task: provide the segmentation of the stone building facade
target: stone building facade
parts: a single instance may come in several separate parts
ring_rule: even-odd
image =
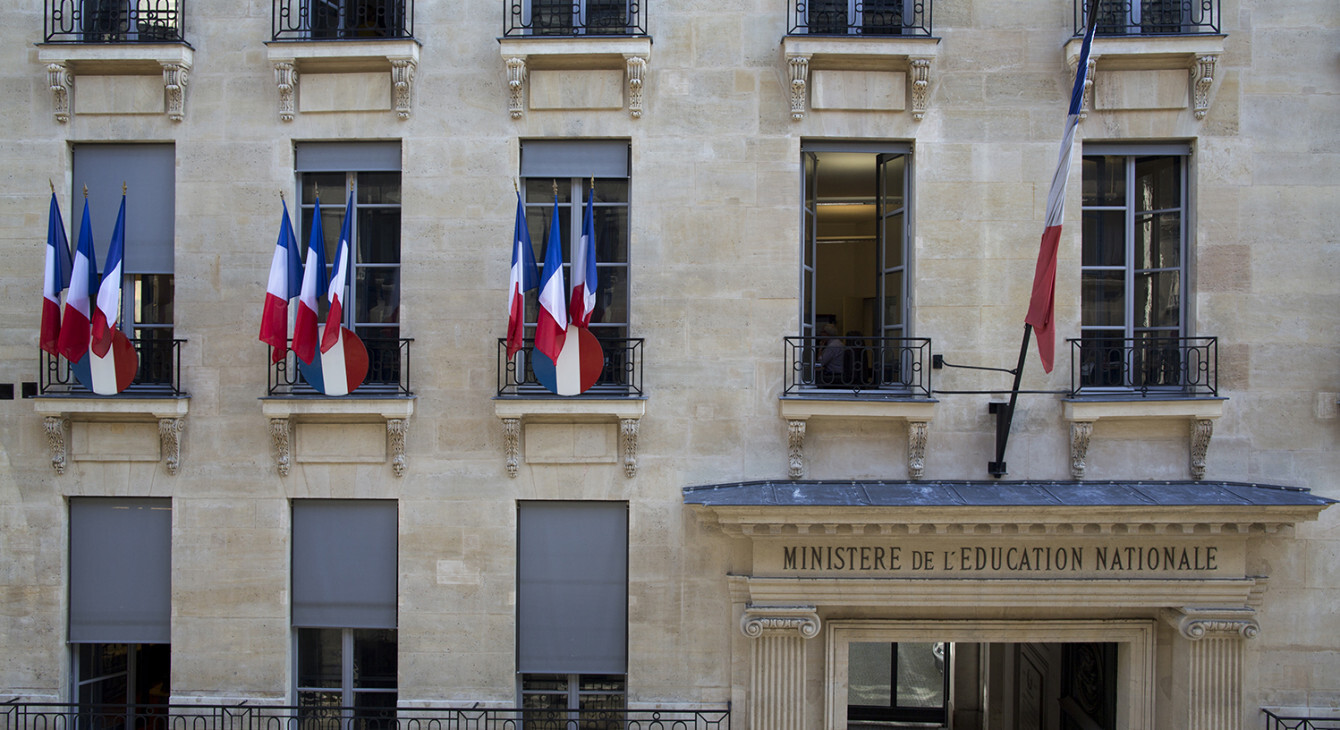
[[[532,707],[531,721],[585,708],[691,717],[696,726],[779,730],[927,724],[955,728],[1250,728],[1279,716],[1340,715],[1338,533],[1340,330],[1340,163],[1340,7],[1330,1],[1103,4],[1073,153],[1056,281],[1056,368],[1045,374],[1030,344],[1015,408],[1008,405],[1084,15],[1074,1],[852,4],[745,0],[627,4],[400,0],[89,0],[15,4],[0,30],[4,176],[0,180],[0,290],[7,296],[0,351],[0,701],[50,714],[56,704],[172,703],[171,714],[229,705],[338,718],[372,729],[391,716]],[[83,231],[84,187],[101,271],[124,181],[127,206],[124,313],[141,358],[135,384],[117,396],[93,396],[37,345],[48,198],[55,195],[72,245]],[[280,217],[286,209],[305,249],[321,192],[326,243],[332,253],[349,198],[354,253],[345,325],[368,343],[371,381],[348,396],[323,396],[256,338]],[[592,196],[600,290],[591,330],[604,349],[602,380],[583,396],[554,397],[534,381],[532,346],[506,359],[507,287],[519,198],[538,260],[555,226],[568,264]],[[7,729],[26,725],[19,710],[0,707]]]

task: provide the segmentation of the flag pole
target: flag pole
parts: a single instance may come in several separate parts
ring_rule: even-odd
[[[996,418],[996,443],[995,460],[988,463],[988,471],[991,476],[998,479],[1007,474],[1007,466],[1004,459],[1021,383],[1022,375],[1032,332],[1032,325],[1025,323],[1017,367],[1012,371],[1014,378],[1009,401],[1003,404],[997,403],[989,404],[993,407]]]

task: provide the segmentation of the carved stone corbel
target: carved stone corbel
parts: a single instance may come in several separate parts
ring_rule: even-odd
[[[807,90],[810,56],[806,55],[792,55],[787,57],[789,71],[791,114],[792,119],[798,121],[805,117],[807,102]]]
[[[44,420],[44,427],[52,455],[51,462],[53,467],[58,475],[63,475],[67,462],[67,444],[65,433],[69,423],[68,418],[57,416],[46,416]]]
[[[626,56],[627,78],[629,101],[629,114],[634,119],[641,118],[643,111],[643,88],[647,61],[644,57],[632,56]]]
[[[295,94],[297,87],[299,74],[293,62],[282,61],[274,63],[275,76],[279,94],[279,116],[282,122],[292,122],[295,114]]]
[[[181,435],[184,431],[185,419],[181,418],[160,418],[158,422],[160,439],[165,468],[169,475],[176,475],[180,464],[180,453]]]
[[[402,477],[406,466],[405,441],[408,428],[408,420],[393,418],[387,420],[387,429],[391,454],[391,462],[393,471],[396,477]]]
[[[525,108],[525,91],[524,87],[526,76],[526,59],[522,57],[514,57],[506,59],[509,93],[509,110],[511,118],[519,119],[523,116]]]
[[[1190,471],[1193,479],[1203,479],[1206,468],[1206,458],[1208,447],[1213,431],[1213,419],[1192,419],[1190,426]]]
[[[637,451],[639,424],[638,419],[620,419],[620,428],[625,476],[630,479],[636,475],[637,467]]]
[[[788,420],[788,445],[789,467],[789,478],[798,479],[804,477],[804,441],[806,429],[806,420]]]
[[[928,423],[924,421],[908,421],[908,469],[910,478],[919,479],[923,477],[926,445],[928,434]]]
[[[62,123],[68,122],[70,113],[70,105],[69,92],[73,85],[74,80],[66,65],[62,63],[50,63],[47,67],[49,85],[53,95],[53,101],[54,115],[57,122]]]
[[[290,427],[289,420],[285,418],[271,418],[270,423],[270,432],[277,456],[277,469],[280,476],[288,476],[292,460],[290,445]]]
[[[912,116],[915,121],[921,121],[927,109],[930,89],[929,74],[932,59],[928,57],[912,57],[910,61],[911,81],[911,108]]]
[[[1086,459],[1092,433],[1093,421],[1072,421],[1070,437],[1071,474],[1073,479],[1080,480],[1084,478],[1086,470]]]
[[[1193,93],[1193,110],[1196,120],[1203,120],[1207,114],[1210,103],[1210,92],[1213,81],[1218,55],[1210,54],[1197,57],[1192,63],[1191,70]]]
[[[411,115],[413,85],[416,69],[416,62],[411,59],[395,59],[391,61],[394,104],[398,118],[403,121],[409,119]]]
[[[178,122],[182,121],[184,117],[184,98],[189,76],[189,66],[177,63],[162,63],[166,102],[167,115],[171,121]]]
[[[509,477],[516,478],[519,464],[519,456],[520,418],[503,418],[504,449],[506,469]]]

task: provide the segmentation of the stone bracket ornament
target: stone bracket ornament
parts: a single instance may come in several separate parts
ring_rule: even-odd
[[[635,476],[637,471],[637,442],[640,423],[638,419],[620,419],[620,435],[622,451],[622,459],[626,478],[631,478]]]
[[[1190,426],[1190,471],[1193,478],[1199,480],[1204,478],[1206,469],[1206,457],[1209,445],[1213,432],[1213,421],[1209,419],[1192,419]]]
[[[1191,67],[1193,112],[1196,120],[1203,120],[1207,114],[1210,104],[1210,93],[1213,82],[1218,56],[1214,54],[1205,54],[1197,57]]]
[[[526,63],[523,57],[506,58],[506,64],[509,94],[509,113],[512,119],[519,119],[524,116],[525,108],[525,95]]]
[[[291,438],[291,430],[288,418],[272,418],[270,422],[270,430],[272,441],[275,447],[277,468],[279,475],[285,477],[289,475],[292,459],[290,442]]]
[[[53,110],[55,120],[59,123],[68,123],[71,115],[71,93],[75,85],[76,68],[72,68],[72,63],[78,63],[78,72],[93,75],[125,69],[123,65],[128,59],[100,59],[95,55],[89,55],[90,51],[96,51],[96,47],[87,49],[74,49],[63,55],[51,50],[44,49],[39,52],[39,59],[46,61],[47,82],[53,95]],[[186,89],[190,73],[192,56],[188,53],[175,52],[164,56],[147,59],[158,63],[161,69],[164,91],[165,113],[171,121],[180,122],[184,119]],[[138,65],[132,73],[143,74]]]
[[[179,469],[180,461],[181,436],[185,427],[185,418],[160,418],[158,422],[163,460],[166,471],[170,475],[175,475]]]
[[[414,59],[392,59],[392,74],[393,104],[399,120],[404,121],[410,119],[413,96],[413,85],[417,64]]]
[[[787,62],[789,74],[790,102],[791,117],[793,121],[799,121],[805,117],[807,105],[809,66],[811,58],[809,55],[792,55],[787,57]]]
[[[938,51],[939,39],[930,37],[832,37],[801,35],[788,35],[781,40],[782,82],[787,88],[790,118],[794,121],[804,120],[811,107],[812,96],[824,88],[813,77],[814,73],[837,72],[873,73],[884,77],[881,83],[903,83],[901,106],[883,102],[870,106],[828,107],[847,111],[907,111],[913,121],[921,121],[927,111],[932,88],[931,68]],[[820,108],[825,107],[820,96]]]
[[[628,113],[632,119],[640,119],[644,111],[644,89],[648,59],[645,55],[624,54],[625,78]],[[520,119],[524,117],[527,108],[526,99],[527,66],[528,60],[526,56],[513,56],[505,59],[509,97],[509,114],[512,119]],[[581,73],[578,69],[572,73]]]
[[[296,109],[295,104],[295,94],[297,87],[299,74],[294,63],[287,61],[274,63],[275,76],[279,94],[279,116],[281,121],[288,122],[293,121]]]
[[[1093,428],[1093,421],[1073,421],[1071,425],[1071,477],[1076,480],[1082,480],[1085,474],[1087,453]]]
[[[408,419],[387,419],[387,430],[389,441],[392,469],[396,477],[402,477],[406,467],[405,440],[408,430]]]
[[[745,610],[740,623],[740,630],[746,637],[755,638],[772,635],[804,639],[812,639],[819,635],[820,621],[815,607],[810,605],[774,606],[762,606],[750,605]]]
[[[924,421],[909,421],[908,426],[908,465],[909,477],[913,479],[922,479],[924,472],[925,451],[928,433],[928,423]]]
[[[788,449],[789,465],[788,476],[793,479],[799,479],[803,477],[805,468],[804,457],[804,441],[806,429],[806,421],[797,419],[788,420]]]
[[[504,448],[505,465],[508,476],[514,479],[517,475],[519,464],[519,441],[522,421],[518,418],[503,418]]]
[[[628,89],[628,107],[631,118],[640,119],[643,113],[643,88],[647,62],[646,58],[635,56],[626,56],[626,73]]]
[[[74,83],[73,76],[69,73],[67,65],[63,63],[49,63],[47,67],[49,85],[53,95],[53,103],[54,115],[57,122],[62,123],[68,122],[70,114],[70,91]]]
[[[814,398],[785,398],[780,401],[781,414],[787,424],[788,476],[792,479],[801,479],[806,473],[804,443],[810,419],[849,420],[880,419],[905,421],[907,428],[907,461],[909,479],[921,479],[924,475],[926,450],[929,432],[929,422],[933,420],[936,401],[928,399],[919,399],[904,401],[867,401],[847,399],[825,400]]]
[[[1112,81],[1110,74],[1120,75],[1128,71],[1188,71],[1189,81],[1187,110],[1191,112],[1196,120],[1202,120],[1208,115],[1218,59],[1223,54],[1225,35],[1194,34],[1158,36],[1134,35],[1095,38],[1092,46],[1080,113],[1081,120],[1095,110],[1095,81],[1101,73],[1106,84]],[[1147,110],[1146,103],[1156,101],[1154,95],[1144,99],[1123,99],[1132,92],[1117,92],[1115,99],[1107,99],[1108,91],[1105,87],[1099,100],[1105,104],[1115,103],[1118,108],[1104,108],[1107,113],[1139,113]],[[1065,60],[1069,79],[1073,81],[1083,38],[1075,37],[1065,44]],[[1175,109],[1179,106],[1175,104],[1166,108]]]
[[[189,397],[145,398],[99,397],[53,397],[39,396],[32,399],[36,414],[43,418],[43,427],[52,455],[52,466],[58,475],[63,474],[72,459],[93,458],[102,461],[137,461],[141,457],[129,457],[123,451],[99,449],[96,456],[71,454],[69,434],[76,421],[82,429],[96,429],[123,424],[137,424],[136,433],[149,437],[142,428],[145,423],[156,424],[158,456],[169,476],[177,474],[181,464],[181,440],[189,407]],[[142,452],[148,451],[149,443],[140,443],[136,448]]]
[[[927,109],[930,89],[930,73],[931,57],[912,57],[909,62],[911,78],[910,82],[911,90],[911,111],[914,121],[921,121]]]
[[[1095,421],[1102,420],[1149,420],[1180,419],[1189,420],[1189,473],[1192,478],[1199,480],[1205,478],[1207,453],[1213,430],[1213,420],[1222,417],[1224,398],[1210,398],[1159,400],[1135,398],[1127,400],[1087,400],[1075,399],[1063,401],[1064,419],[1070,423],[1070,440],[1071,474],[1074,479],[1084,479],[1087,469],[1087,457]]]
[[[638,442],[641,418],[645,415],[646,402],[645,398],[612,398],[608,399],[588,398],[497,398],[495,402],[495,415],[502,422],[504,466],[509,477],[516,478],[523,460],[521,445],[522,428],[527,424],[617,424],[615,436],[618,442],[617,459],[611,451],[607,462],[621,464],[626,478],[635,478],[638,468]],[[539,460],[538,465],[567,462]]]
[[[178,63],[166,63],[162,65],[165,91],[166,95],[166,109],[169,119],[175,122],[180,122],[184,119],[185,91],[189,76],[189,66]]]
[[[561,72],[557,76],[579,79],[587,70],[597,70],[603,74],[618,68],[623,74],[622,92],[627,112],[632,120],[640,119],[645,111],[645,88],[652,47],[650,36],[579,36],[570,38],[546,37],[508,37],[499,40],[501,57],[505,67],[508,96],[508,111],[511,118],[519,120],[527,114],[532,72]],[[616,109],[612,95],[607,103],[602,103],[598,108],[612,110]]]
[[[359,398],[294,398],[273,396],[262,398],[262,415],[267,419],[271,440],[274,445],[277,471],[280,476],[289,476],[294,462],[339,463],[389,463],[395,476],[402,477],[407,466],[406,438],[415,403],[415,397]],[[369,424],[384,424],[385,451],[372,451],[349,458],[342,454],[316,452],[304,447],[304,439],[295,436],[295,427],[300,424],[349,424],[349,438],[359,439],[361,444],[373,438]]]
[[[268,42],[267,58],[275,71],[275,81],[278,92],[278,116],[282,122],[292,122],[299,110],[299,84],[302,77],[344,72],[378,74],[384,72],[391,109],[400,121],[408,120],[412,114],[415,80],[420,48],[419,41],[412,39],[380,39],[376,41],[353,40],[339,41]],[[375,109],[383,111],[388,108],[380,103]],[[338,108],[320,111],[342,111]]]
[[[44,428],[52,455],[51,460],[52,465],[58,475],[63,475],[67,464],[68,455],[66,433],[69,427],[69,419],[62,416],[46,416],[44,420]]]

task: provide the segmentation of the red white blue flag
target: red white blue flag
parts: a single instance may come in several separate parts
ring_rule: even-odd
[[[58,352],[72,363],[79,361],[88,353],[91,331],[91,297],[97,289],[97,269],[90,220],[88,202],[86,198],[78,241],[72,264],[69,291],[67,295],[58,343]]]
[[[56,196],[53,189],[50,204],[43,287],[43,305],[41,321],[40,348],[54,356],[59,354],[58,343],[61,328],[60,293],[70,285],[72,260],[66,231]]]
[[[507,336],[506,340],[507,356],[509,360],[523,347],[524,337],[524,324],[525,292],[537,288],[539,276],[525,218],[524,207],[518,191],[516,218],[513,235],[509,283]]]
[[[347,300],[345,292],[348,284],[348,277],[351,253],[350,241],[351,237],[351,223],[353,215],[353,191],[350,190],[333,268],[327,291],[329,300],[329,307],[326,318],[326,324],[320,346],[322,354],[329,352],[339,340],[343,322],[343,303]]]
[[[327,286],[324,236],[322,228],[319,196],[317,195],[314,208],[294,327],[293,350],[298,359],[309,365],[314,361],[319,340],[318,325],[318,301],[325,295]]]
[[[604,366],[603,350],[597,338],[586,328],[579,327],[569,324],[561,351],[557,358],[552,358],[537,349],[531,363],[532,368],[538,382],[554,393],[561,396],[574,396],[585,392],[598,382]]]
[[[569,305],[569,317],[572,324],[582,328],[588,328],[594,311],[598,284],[596,264],[593,208],[594,186],[588,192],[581,238],[579,244],[573,247],[571,272],[572,280],[572,287]]]
[[[536,334],[536,350],[556,361],[563,348],[568,322],[565,298],[566,290],[563,273],[557,197],[555,197],[545,255],[545,262],[540,283],[538,320]]]
[[[282,201],[283,213],[280,229],[273,253],[259,335],[260,340],[270,345],[272,349],[272,362],[282,361],[288,349],[288,302],[300,294],[302,279],[302,264],[295,235],[292,228],[286,202]]]
[[[1029,307],[1025,321],[1032,326],[1037,336],[1037,347],[1044,371],[1050,373],[1053,367],[1055,342],[1054,293],[1059,243],[1064,211],[1064,200],[1071,163],[1074,137],[1078,125],[1088,70],[1090,51],[1096,27],[1097,11],[1097,0],[1089,0],[1086,29],[1083,39],[1057,166],[1048,193],[1045,226],[1038,255]]]
[[[125,229],[126,196],[124,192],[111,239],[102,277],[98,290],[91,323],[92,335],[92,349],[98,357],[106,357],[112,346],[113,332],[117,330],[120,310],[123,270]]]

